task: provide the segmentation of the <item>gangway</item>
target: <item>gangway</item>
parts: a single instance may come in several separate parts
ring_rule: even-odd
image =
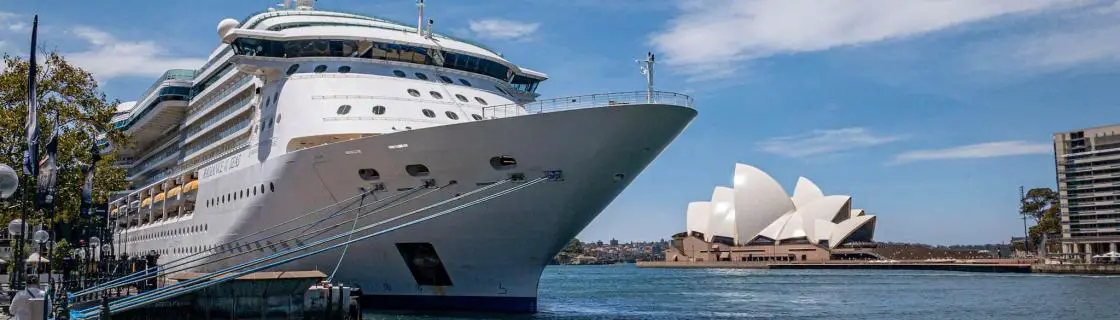
[[[103,313],[116,314],[187,294],[236,279],[246,275],[333,250],[345,247],[352,244],[405,228],[485,202],[547,181],[562,181],[562,173],[558,171],[546,171],[542,177],[526,181],[522,179],[506,179],[430,205],[366,225],[328,237],[307,243],[299,242],[297,246],[202,275],[196,278],[118,299],[100,306],[89,307],[82,309],[70,309],[70,319],[87,319],[97,317]],[[516,185],[447,209],[368,234],[360,235],[374,228],[446,205],[515,180],[519,180]],[[109,288],[128,284],[150,277],[156,277],[167,274],[167,270],[159,271],[154,275],[145,270],[116,281],[68,295],[68,304],[73,306],[77,297]],[[374,212],[364,214],[356,214],[353,218],[332,226],[317,230],[322,231],[356,221]],[[340,243],[328,244],[344,238]]]

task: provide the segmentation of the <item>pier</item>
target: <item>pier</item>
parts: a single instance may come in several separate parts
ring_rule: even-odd
[[[953,261],[940,262],[918,261],[874,262],[871,260],[863,262],[849,261],[819,262],[749,262],[727,261],[689,262],[655,261],[637,262],[638,268],[712,268],[735,269],[850,269],[873,270],[917,270],[940,271],[983,272],[1010,273],[1029,273],[1033,272],[1032,266],[1028,260],[994,260],[988,261],[961,262]]]

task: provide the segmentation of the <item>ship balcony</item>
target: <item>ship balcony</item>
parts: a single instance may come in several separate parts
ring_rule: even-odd
[[[658,91],[649,92],[645,91],[635,91],[631,92],[619,92],[574,96],[541,100],[524,104],[509,104],[484,107],[482,116],[487,119],[491,119],[525,115],[578,109],[638,104],[652,104],[678,106],[692,108],[693,98],[687,95],[678,93]]]

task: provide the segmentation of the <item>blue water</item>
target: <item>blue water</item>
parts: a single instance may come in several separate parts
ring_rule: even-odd
[[[365,319],[742,319],[1108,319],[1120,319],[1120,277],[1059,275],[869,270],[743,270],[721,269],[641,269],[631,265],[605,266],[549,266],[542,275],[537,314],[508,316],[475,314],[431,315],[367,313]]]

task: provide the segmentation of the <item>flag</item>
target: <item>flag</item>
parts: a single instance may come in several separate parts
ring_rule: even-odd
[[[37,66],[36,57],[37,23],[38,19],[36,14],[33,24],[31,43],[31,49],[29,55],[28,90],[27,102],[28,114],[26,123],[27,141],[27,148],[24,155],[24,175],[37,176],[39,172],[36,160],[38,152],[38,144],[39,132],[37,120],[37,95],[36,84]]]
[[[40,209],[53,207],[54,203],[54,194],[58,168],[56,160],[57,147],[58,143],[58,130],[53,130],[46,146],[46,155],[40,163],[40,170],[38,178],[38,190],[36,200],[36,208]]]
[[[83,171],[85,175],[85,183],[82,190],[81,197],[81,201],[80,214],[85,218],[90,217],[92,205],[92,192],[94,177],[96,163],[100,160],[100,151],[97,146],[96,140],[90,140],[93,141],[90,152],[91,163],[85,165]]]

